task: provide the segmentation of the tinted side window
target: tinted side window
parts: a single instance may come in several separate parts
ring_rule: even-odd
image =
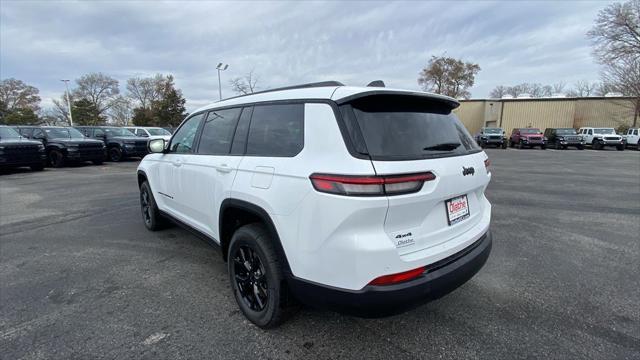
[[[269,156],[292,157],[296,155],[302,150],[304,142],[304,104],[284,104],[280,105],[263,105],[255,106],[253,112],[249,132],[246,155]]]
[[[249,128],[250,121],[253,110],[253,107],[245,107],[242,111],[235,133],[231,150],[231,155],[243,155],[245,151],[246,145],[247,135]]]
[[[19,128],[19,133],[23,136],[29,138],[31,138],[33,129],[25,128],[21,128],[20,130]]]
[[[44,138],[46,137],[44,132],[40,129],[34,129],[32,137],[37,138]]]
[[[170,151],[176,153],[191,153],[195,139],[195,135],[204,116],[204,114],[199,114],[192,117],[186,121],[174,135],[171,140]]]
[[[593,130],[591,129],[589,129],[588,132],[589,135],[592,135],[593,134]]]
[[[202,154],[219,155],[228,155],[230,151],[233,138],[241,108],[236,108],[232,109],[218,110],[209,112],[203,128],[198,147],[198,153]]]

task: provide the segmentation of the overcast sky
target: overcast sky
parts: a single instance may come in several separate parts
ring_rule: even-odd
[[[2,79],[13,77],[40,88],[44,106],[49,106],[51,97],[60,97],[64,88],[59,78],[74,79],[88,72],[104,72],[120,80],[122,92],[127,78],[158,73],[172,73],[187,100],[187,107],[191,110],[216,100],[218,95],[216,64],[221,61],[231,65],[223,74],[223,96],[232,96],[228,81],[253,69],[260,76],[259,87],[264,88],[324,80],[337,80],[349,85],[363,85],[374,79],[382,79],[390,86],[418,90],[417,75],[431,55],[446,55],[478,63],[482,68],[471,91],[473,98],[486,98],[495,85],[528,82],[552,83],[562,81],[571,84],[578,80],[598,80],[598,67],[591,58],[589,43],[585,36],[597,14],[608,2],[541,2],[292,2],[167,2],[135,1],[75,2],[52,1],[42,2],[1,0],[0,5],[0,75]]]

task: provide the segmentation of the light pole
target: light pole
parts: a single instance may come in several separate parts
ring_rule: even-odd
[[[71,80],[66,79],[60,80],[65,83],[66,89],[66,97],[68,108],[69,114],[69,118],[70,126],[73,126],[73,124],[71,108],[69,93],[68,82]]]
[[[219,96],[220,100],[222,100],[221,83],[220,72],[225,70],[227,69],[229,65],[227,64],[219,63],[216,68],[217,69],[219,86]]]

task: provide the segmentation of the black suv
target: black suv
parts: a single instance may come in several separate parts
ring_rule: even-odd
[[[11,127],[5,126],[0,126],[0,168],[6,168],[28,166],[33,170],[43,170],[46,159],[45,146],[39,142],[26,139]]]
[[[476,141],[480,147],[484,148],[490,146],[494,146],[498,148],[506,149],[508,141],[505,135],[505,131],[501,128],[483,127],[476,136]]]
[[[46,152],[49,163],[52,167],[62,167],[68,162],[79,162],[90,161],[97,165],[102,164],[104,160],[105,152],[105,147],[101,142],[87,138],[74,128],[70,127],[38,126],[18,126],[16,128],[22,136],[42,142],[46,148]]]
[[[107,148],[107,153],[108,159],[115,162],[120,161],[128,157],[143,157],[148,154],[147,145],[148,140],[138,137],[130,131],[124,128],[117,127],[95,126],[77,126],[76,128],[86,136],[103,141]]]
[[[571,128],[546,128],[544,134],[547,139],[547,146],[554,146],[555,149],[566,149],[570,146],[575,146],[577,149],[582,150],[584,149],[585,142],[583,138],[577,133],[575,129]]]

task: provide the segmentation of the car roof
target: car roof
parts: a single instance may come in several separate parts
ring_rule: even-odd
[[[300,85],[300,87],[277,89],[246,95],[230,98],[204,106],[194,111],[196,113],[207,110],[212,109],[235,106],[252,103],[289,100],[329,100],[334,101],[339,104],[347,102],[360,97],[375,95],[394,95],[417,96],[443,103],[453,109],[459,106],[459,101],[447,96],[419,91],[378,87],[355,87],[338,85],[322,86],[310,86]]]

